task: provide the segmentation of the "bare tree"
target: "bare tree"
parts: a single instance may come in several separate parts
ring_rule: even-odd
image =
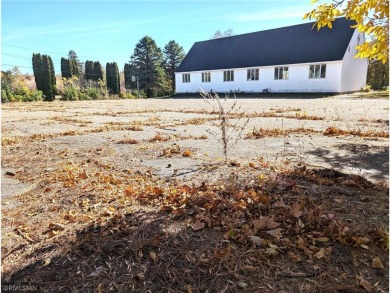
[[[221,30],[217,30],[214,34],[210,39],[215,39],[227,37],[233,36],[234,34],[232,29],[228,29],[223,32]]]

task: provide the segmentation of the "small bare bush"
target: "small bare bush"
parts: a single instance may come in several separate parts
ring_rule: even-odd
[[[234,101],[230,107],[226,105],[229,100],[229,96],[226,94],[224,99],[221,99],[217,93],[211,92],[207,92],[200,88],[199,93],[209,105],[211,105],[213,110],[212,113],[218,114],[218,123],[214,125],[218,126],[221,132],[219,135],[210,131],[208,132],[218,139],[218,141],[222,144],[225,161],[226,163],[228,160],[228,150],[234,146],[242,136],[244,130],[249,121],[249,118],[246,119],[243,124],[239,124],[245,116],[245,112],[241,112],[241,106],[237,102],[236,96],[234,94]]]

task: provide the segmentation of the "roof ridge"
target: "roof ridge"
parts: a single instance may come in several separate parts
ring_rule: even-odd
[[[251,32],[244,33],[235,35],[217,38],[213,39],[198,41],[197,40],[194,44],[198,43],[215,41],[242,36],[259,33],[262,32],[266,32],[268,31],[279,30],[294,27],[302,26],[310,24],[314,24],[313,25],[317,22],[316,21],[312,21],[312,22],[301,23],[299,24],[289,25],[281,27],[274,28],[262,30]],[[345,16],[340,16],[342,17],[338,17],[334,20],[338,20],[343,19],[347,20]]]

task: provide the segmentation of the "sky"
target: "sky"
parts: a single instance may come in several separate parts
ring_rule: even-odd
[[[59,1],[55,0],[35,1],[1,0],[1,70],[7,70],[17,65],[21,73],[32,73],[31,57],[33,53],[47,54],[52,57],[56,73],[60,75],[60,59],[67,56],[69,50],[74,50],[82,63],[87,60],[98,61],[104,66],[108,62],[117,62],[119,69],[123,70],[124,64],[129,61],[136,44],[145,36],[151,36],[162,50],[170,40],[175,40],[188,52],[194,42],[208,40],[218,30],[224,31],[232,28],[234,34],[241,34],[298,24],[304,23],[303,15],[316,7],[310,0],[269,1],[257,0],[246,1],[224,0],[211,1],[201,0],[194,1],[180,0],[171,1],[157,0],[119,0],[103,1],[97,0],[71,1]]]

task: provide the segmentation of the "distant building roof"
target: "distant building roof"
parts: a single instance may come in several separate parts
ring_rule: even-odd
[[[313,26],[314,22],[274,29],[210,40],[195,43],[175,72],[181,72],[249,67],[304,63],[331,61],[342,60],[354,31],[351,27],[354,23],[344,18],[338,18],[333,23],[332,30],[326,27],[319,30]]]

